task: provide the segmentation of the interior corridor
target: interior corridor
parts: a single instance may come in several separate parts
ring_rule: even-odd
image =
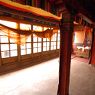
[[[33,66],[25,69],[10,73],[3,75],[0,76],[0,95],[57,95],[58,84],[58,80],[59,64],[59,59],[57,58],[55,59],[53,59],[38,65]],[[88,64],[87,65],[88,61],[89,60],[80,58],[74,57],[73,56],[71,63],[71,71],[70,88],[70,95],[95,95],[95,67],[92,66]]]

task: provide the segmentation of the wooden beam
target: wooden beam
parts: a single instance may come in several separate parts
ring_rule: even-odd
[[[69,95],[69,86],[70,72],[70,67],[71,59],[72,45],[72,40],[73,36],[72,38],[73,30],[73,16],[66,10],[63,14],[60,27],[60,37],[61,37],[60,41],[61,39],[60,44],[60,60],[59,75],[59,82],[58,91],[58,95]]]
[[[51,18],[48,18],[40,16],[35,15],[31,13],[19,11],[14,9],[12,9],[2,6],[0,6],[0,18],[4,17],[8,18],[12,18],[18,20],[19,23],[19,20],[24,21],[31,23],[42,25],[47,26],[58,27],[59,25],[59,21]]]

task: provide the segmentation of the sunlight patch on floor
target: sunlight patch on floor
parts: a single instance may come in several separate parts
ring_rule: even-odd
[[[57,91],[58,83],[58,71],[59,67],[58,69],[59,64],[58,63],[58,59],[54,59],[46,62],[42,62],[44,63],[37,65],[21,70],[11,73],[4,75],[3,74],[1,78],[0,76],[0,95],[56,95]]]

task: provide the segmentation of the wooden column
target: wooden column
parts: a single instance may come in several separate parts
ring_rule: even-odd
[[[21,52],[20,45],[21,44],[17,44],[17,50],[18,58],[18,62],[20,62],[21,58]],[[20,23],[17,23],[17,28],[20,29]],[[21,39],[20,41],[20,35],[18,34],[19,43],[20,43]]]
[[[92,36],[92,40],[91,51],[91,56],[89,64],[95,64],[95,28],[93,28]]]
[[[62,19],[60,25],[60,60],[59,75],[59,79],[58,94],[56,95],[69,95],[69,86],[70,72],[71,55],[72,47],[72,40],[73,36],[72,38],[73,29],[74,25],[73,27],[73,15],[71,14],[66,10],[62,15]]]
[[[31,56],[33,53],[33,32],[31,35]],[[31,30],[33,31],[33,23],[31,26]]]

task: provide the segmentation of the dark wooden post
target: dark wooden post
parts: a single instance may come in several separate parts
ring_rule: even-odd
[[[62,19],[60,25],[60,60],[59,75],[59,79],[58,94],[56,95],[69,95],[69,86],[70,72],[71,55],[72,49],[72,41],[73,35],[72,37],[73,30],[73,26],[74,28],[73,23],[73,15],[71,14],[66,10],[62,15]]]
[[[95,28],[93,28],[92,37],[92,42],[90,55],[90,59],[89,64],[95,64]]]

